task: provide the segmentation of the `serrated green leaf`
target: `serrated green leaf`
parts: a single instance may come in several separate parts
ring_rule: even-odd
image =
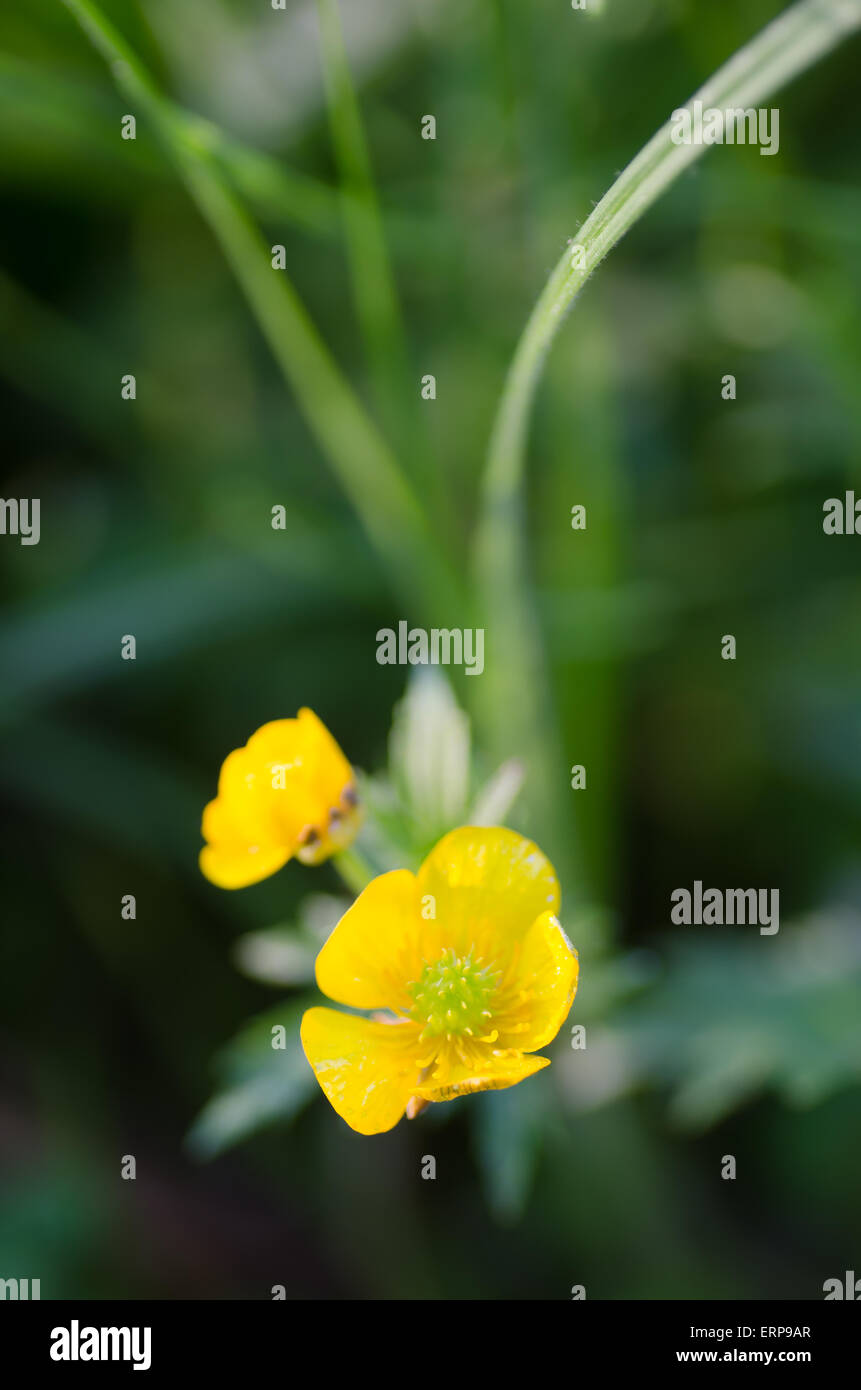
[[[215,1065],[223,1083],[197,1117],[186,1139],[187,1148],[197,1158],[209,1160],[267,1125],[291,1120],[315,1093],[316,1082],[302,1050],[299,1037],[300,1018],[314,996],[305,996],[259,1016],[250,1022],[217,1057]],[[272,1028],[284,1027],[287,1045],[282,1049],[272,1047]]]
[[[780,936],[676,941],[669,949],[667,968],[660,983],[615,1017],[616,1031],[641,1079],[670,1084],[672,1117],[683,1127],[703,1129],[721,1120],[762,1090],[771,1089],[791,1105],[813,1105],[843,1087],[861,1082],[861,934],[857,917],[833,914],[781,926]]]
[[[545,1117],[552,1105],[548,1092],[546,1075],[530,1077],[527,1084],[499,1091],[487,1092],[473,1098],[472,1122],[474,1146],[482,1183],[488,1203],[498,1220],[512,1222],[520,1217],[527,1201],[540,1151],[545,1125]]]

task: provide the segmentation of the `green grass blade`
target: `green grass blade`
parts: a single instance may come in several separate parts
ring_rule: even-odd
[[[210,149],[211,125],[187,117],[163,99],[148,73],[92,0],[62,0],[109,64],[120,89],[143,104],[156,122],[189,191],[216,238],[299,405],[394,584],[405,598],[423,610],[444,612],[457,602],[456,584],[443,555],[431,537],[421,508],[389,447],[337,367],[285,273],[272,270],[269,248],[226,182]]]
[[[492,631],[486,677],[479,692],[479,714],[496,753],[521,753],[530,760],[533,784],[540,794],[552,795],[560,774],[552,749],[552,733],[544,734],[550,714],[546,706],[547,683],[542,645],[527,588],[522,494],[529,418],[546,355],[577,294],[606,255],[662,193],[707,147],[700,144],[675,144],[671,137],[673,121],[669,119],[620,175],[580,229],[575,243],[583,249],[583,267],[575,266],[568,246],[539,298],[517,345],[495,420],[482,487],[481,515],[476,535],[474,559],[477,587],[488,628]],[[746,44],[694,95],[705,107],[732,108],[758,105],[829,51],[861,24],[861,0],[801,0]]]
[[[337,0],[316,0],[323,72],[332,138],[340,176],[344,221],[355,303],[378,399],[390,419],[402,417],[405,400],[403,380],[406,352],[397,292],[383,228],[360,109],[350,73]]]

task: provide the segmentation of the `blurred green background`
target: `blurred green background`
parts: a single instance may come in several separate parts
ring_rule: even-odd
[[[236,895],[214,890],[198,873],[199,817],[224,756],[263,722],[313,706],[359,768],[379,774],[406,671],[376,665],[376,630],[398,622],[470,626],[469,550],[487,441],[509,361],[526,316],[564,244],[625,162],[714,69],[783,7],[772,0],[608,0],[584,14],[557,0],[349,0],[341,10],[402,311],[406,348],[367,354],[353,295],[313,2],[116,0],[104,9],[171,99],[218,127],[224,175],[270,245],[284,244],[290,277],[344,373],[379,421],[426,508],[432,544],[464,581],[464,611],[419,611],[386,571],[279,370],[222,253],[145,114],[133,143],[119,139],[129,100],[61,3],[31,0],[0,17],[1,402],[8,497],[41,497],[40,545],[2,538],[2,791],[6,809],[0,978],[0,1277],[41,1278],[42,1297],[266,1298],[277,1283],[292,1297],[566,1298],[581,1283],[590,1298],[821,1298],[823,1281],[859,1267],[861,1096],[861,539],[822,534],[822,502],[858,484],[861,370],[857,42],[847,44],[780,94],[780,155],[716,148],[683,177],[609,257],[560,335],[540,390],[530,448],[528,518],[531,597],[545,650],[558,763],[558,804],[522,797],[507,818],[546,848],[563,878],[563,923],[581,954],[581,991],[546,1072],[512,1091],[456,1101],[374,1140],[352,1134],[311,1086],[302,1061],[268,1048],[269,1022],[295,1023],[337,875],[296,865]],[[779,888],[782,929],[670,927],[670,892],[697,879],[709,886]],[[477,779],[495,767],[477,707],[472,732]],[[493,662],[519,663],[503,631],[487,631]],[[470,708],[478,681],[453,673],[457,700]],[[572,764],[587,766],[587,791],[569,790]],[[738,660],[720,660],[722,634],[737,636]],[[587,1050],[570,1048],[570,1025],[587,1025]],[[570,530],[573,504],[587,505],[587,531]],[[119,659],[123,634],[137,636],[137,661]],[[136,374],[137,400],[121,401],[120,377]],[[722,1155],[736,1155],[738,1180],[720,1180]],[[437,141],[419,138],[424,114],[437,116]],[[437,1181],[419,1177],[425,1153],[437,1155]],[[420,400],[423,374],[436,375],[437,400]],[[137,920],[121,920],[121,897],[136,895]],[[720,399],[724,374],[737,376],[737,400]],[[119,1178],[124,1154],[137,1158],[136,1181]],[[269,525],[275,504],[287,508],[285,532]]]

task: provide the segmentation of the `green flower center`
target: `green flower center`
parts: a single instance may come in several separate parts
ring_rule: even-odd
[[[438,961],[425,966],[419,979],[407,986],[413,1001],[412,1018],[424,1025],[422,1039],[445,1035],[473,1035],[485,1032],[492,1015],[488,1006],[499,982],[499,974],[469,954],[459,959],[453,949],[447,949]]]

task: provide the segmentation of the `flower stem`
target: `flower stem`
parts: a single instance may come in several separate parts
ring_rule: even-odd
[[[528,757],[533,782],[542,795],[559,782],[559,766],[549,766],[548,714],[542,693],[547,687],[542,646],[527,590],[522,495],[529,419],[546,355],[578,293],[605,256],[661,194],[707,147],[700,143],[676,144],[671,137],[675,122],[668,120],[619,176],[580,229],[575,247],[567,246],[535,305],[515,350],[493,428],[482,486],[481,515],[475,537],[474,560],[476,584],[486,623],[494,635],[488,667],[483,688],[477,692],[487,734],[497,754],[517,752]],[[756,106],[829,51],[861,24],[861,0],[800,0],[739,50],[690,100],[721,109]]]
[[[332,856],[331,861],[345,884],[351,891],[357,895],[377,876],[376,872],[364,855],[353,846],[342,850]]]
[[[582,264],[574,265],[570,248],[566,248],[537,302],[517,346],[494,427],[484,483],[485,501],[492,511],[510,497],[521,479],[529,413],[545,356],[579,290],[611,249],[688,165],[696,161],[708,147],[701,143],[677,144],[672,141],[673,120],[667,121],[619,176],[585,222],[575,243],[583,249]],[[812,64],[861,25],[861,0],[802,0],[772,22],[719,69],[687,104],[689,110],[696,99],[705,107],[742,108],[763,101]]]

